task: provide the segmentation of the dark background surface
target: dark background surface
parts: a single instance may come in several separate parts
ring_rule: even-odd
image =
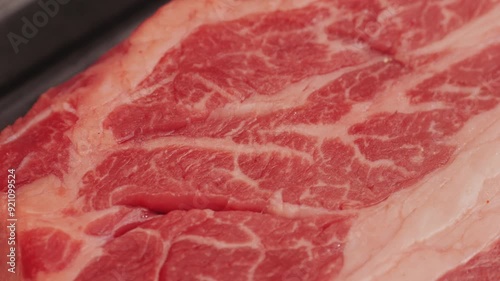
[[[15,0],[0,0],[0,129],[4,128],[26,113],[40,95],[49,88],[65,81],[95,62],[100,56],[127,37],[135,28],[168,0]]]

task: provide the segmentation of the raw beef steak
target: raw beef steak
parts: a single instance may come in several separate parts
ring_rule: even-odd
[[[176,0],[161,9],[128,39],[79,76],[45,93],[29,113],[0,134],[2,202],[8,202],[8,174],[15,174],[16,210],[16,273],[8,272],[8,228],[2,226],[2,280],[153,281],[226,281],[426,280],[500,281],[500,105],[500,1],[492,0],[369,0]],[[6,205],[1,211],[3,225],[8,214]]]

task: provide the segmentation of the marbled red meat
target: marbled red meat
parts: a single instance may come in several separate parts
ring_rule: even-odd
[[[500,53],[500,1],[493,0],[401,1],[362,0],[202,0],[176,0],[162,8],[129,38],[80,75],[43,95],[31,111],[0,134],[1,168],[16,168],[18,216],[18,276],[2,271],[1,277],[25,280],[152,280],[285,280],[289,281],[358,280],[500,280],[498,245],[500,240]]]

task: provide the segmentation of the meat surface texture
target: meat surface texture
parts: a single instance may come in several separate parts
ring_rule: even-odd
[[[16,169],[17,274],[2,269],[1,280],[154,281],[324,281],[331,280],[360,281],[500,281],[500,66],[500,1],[494,0],[260,0],[174,0],[151,17],[132,36],[78,76],[44,94],[27,115],[0,133],[1,179],[6,183],[9,168]],[[7,251],[2,229],[2,267]],[[2,202],[7,202],[7,185],[2,183]],[[8,208],[1,207],[2,222]]]

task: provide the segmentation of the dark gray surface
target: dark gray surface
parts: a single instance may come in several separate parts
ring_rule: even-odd
[[[18,11],[33,1],[34,0],[0,0],[0,21],[1,21],[13,14],[16,11]]]
[[[15,0],[16,5],[10,4],[0,11],[1,18],[0,35],[0,88],[12,87],[17,83],[21,83],[33,70],[33,66],[42,64],[49,60],[68,45],[74,43],[95,30],[112,24],[114,19],[139,5],[145,1],[137,0],[41,0],[21,1]]]
[[[113,24],[103,24],[92,30],[87,35],[83,34],[73,42],[61,47],[57,48],[56,54],[51,56],[47,59],[42,59],[42,64],[32,57],[40,57],[40,54],[31,54],[25,50],[22,55],[26,56],[26,61],[29,70],[23,74],[18,74],[13,80],[17,79],[21,82],[0,89],[2,95],[0,99],[0,128],[4,128],[26,113],[41,94],[51,87],[61,83],[83,70],[94,62],[107,51],[127,37],[141,22],[169,0],[158,0],[156,1],[145,1],[148,3],[136,7],[127,13],[122,13],[119,18],[112,21]],[[15,65],[1,63],[13,70],[17,69]],[[58,35],[52,33],[49,38]],[[2,56],[6,56],[5,52],[0,54]],[[18,56],[13,53],[9,56]],[[36,49],[31,52],[38,52]]]

